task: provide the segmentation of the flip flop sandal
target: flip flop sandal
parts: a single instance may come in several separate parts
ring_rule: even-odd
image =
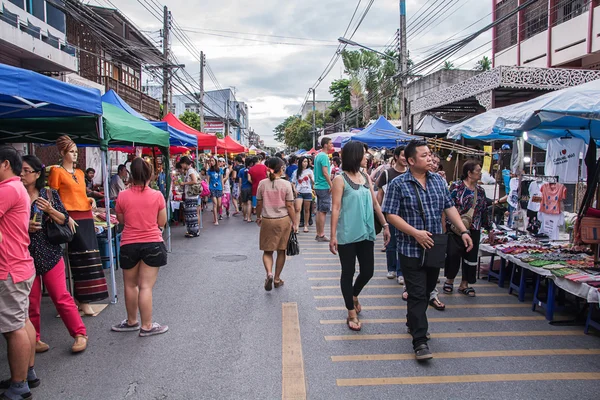
[[[360,313],[362,310],[362,308],[358,300],[353,300],[355,311],[356,309],[357,314],[361,314]]]
[[[452,284],[445,282],[443,286],[443,291],[446,293],[453,293],[453,284]]]
[[[274,286],[275,288],[279,288],[279,287],[284,285],[284,280],[280,279],[279,281],[274,281]]]
[[[475,297],[476,295],[476,293],[474,289],[470,287],[469,287],[462,289],[460,288],[457,290],[458,292],[469,297]]]
[[[346,322],[350,330],[355,331],[360,331],[362,327],[360,322],[358,318],[347,318]],[[357,327],[352,327],[350,324],[351,322],[359,326]]]
[[[265,281],[264,287],[266,291],[271,291],[273,286],[273,275],[271,274],[272,275],[268,275],[268,277]]]
[[[446,306],[437,299],[432,299],[429,301],[429,305],[439,311],[444,311],[446,308]]]

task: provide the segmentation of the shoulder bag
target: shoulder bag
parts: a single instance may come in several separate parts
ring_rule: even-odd
[[[461,219],[466,229],[469,230],[471,226],[475,210],[477,205],[478,191],[477,184],[474,191],[474,198],[472,207],[465,214],[461,215]],[[461,237],[463,231],[453,224],[451,224],[450,228],[453,233]],[[464,197],[464,191],[463,194]]]
[[[71,242],[74,235],[70,228],[68,224],[62,225],[58,224],[49,216],[47,216],[45,227],[45,233],[50,243],[55,245],[59,245]],[[53,194],[51,190],[44,189],[45,194],[47,199],[50,203],[52,207],[54,207]]]
[[[448,238],[447,234],[432,234],[432,239],[434,243],[433,247],[427,249],[423,249],[421,259],[421,268],[443,268],[445,265],[448,242]],[[424,207],[419,193],[419,189],[416,183],[412,182],[413,183],[419,205],[419,211],[424,223],[424,227],[426,230],[426,221]]]

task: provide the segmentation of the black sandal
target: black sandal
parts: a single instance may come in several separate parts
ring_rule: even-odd
[[[439,311],[444,311],[446,307],[445,304],[444,304],[436,298],[429,300],[429,305]]]
[[[443,286],[443,291],[448,294],[453,293],[453,284],[449,283],[446,281]]]
[[[476,295],[476,294],[475,290],[471,287],[461,289],[460,287],[457,291],[459,291],[458,292],[469,297],[475,297]]]

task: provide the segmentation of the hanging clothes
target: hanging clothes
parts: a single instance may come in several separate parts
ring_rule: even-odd
[[[542,198],[540,207],[540,211],[546,214],[557,215],[562,213],[561,203],[566,199],[567,191],[565,186],[559,183],[545,183],[540,190],[542,194]]]
[[[528,194],[529,192],[529,198],[527,206],[527,210],[535,212],[539,212],[541,205],[541,196],[542,196],[540,184],[536,181],[532,181],[529,185]]]
[[[587,167],[581,161],[586,152],[586,146],[583,140],[578,138],[556,138],[548,141],[545,164],[545,175],[550,176],[558,176],[561,183],[577,183],[579,178],[579,168],[581,164],[582,169],[581,174],[582,178],[587,177]]]

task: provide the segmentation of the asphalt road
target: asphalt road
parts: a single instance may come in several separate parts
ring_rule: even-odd
[[[405,304],[400,298],[401,287],[385,277],[385,255],[377,250],[375,276],[363,293],[363,332],[350,332],[344,323],[345,317],[339,286],[339,266],[337,258],[327,253],[327,245],[314,242],[314,232],[300,235],[302,254],[289,260],[284,271],[285,286],[267,293],[263,290],[264,270],[258,245],[258,227],[233,217],[214,228],[210,222],[211,215],[204,213],[204,230],[198,239],[184,239],[184,227],[173,227],[173,247],[168,266],[162,268],[154,293],[154,320],[171,327],[166,334],[142,339],[135,333],[114,333],[109,327],[125,318],[123,298],[97,316],[84,319],[90,339],[88,349],[82,354],[70,355],[71,339],[47,297],[42,300],[42,339],[50,345],[50,351],[37,356],[36,369],[43,384],[32,391],[36,399],[281,399],[282,395],[304,387],[308,399],[507,399],[597,399],[600,386],[600,334],[583,336],[583,327],[555,326],[548,324],[541,313],[531,311],[530,296],[522,304],[504,289],[483,280],[476,288],[479,296],[473,300],[457,294],[440,297],[449,307],[444,313],[429,309],[432,352],[436,358],[427,364],[417,364],[412,357],[411,342],[404,328]],[[293,331],[298,325],[302,350],[293,339],[282,346],[282,333]],[[298,319],[281,317],[283,304],[297,306]],[[8,365],[4,359],[0,364],[0,376],[8,376]],[[118,286],[122,293],[122,279],[118,270]],[[5,342],[1,341],[0,354],[5,354]]]

